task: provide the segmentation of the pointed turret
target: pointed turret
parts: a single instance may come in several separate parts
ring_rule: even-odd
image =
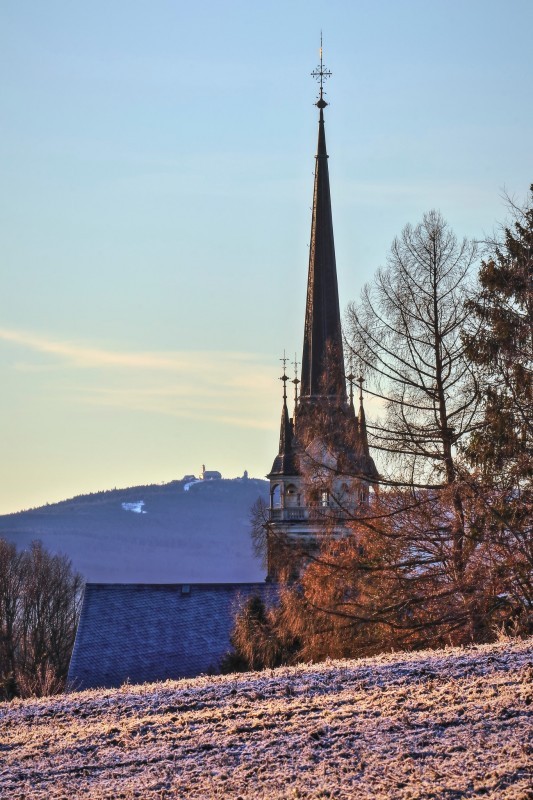
[[[355,380],[355,376],[353,375],[352,371],[345,377],[349,384],[349,418],[352,420],[356,434],[356,439],[358,435],[358,418],[355,412],[354,402],[354,398],[353,385]]]
[[[360,377],[359,380],[360,391],[359,392],[359,405],[358,424],[359,438],[361,450],[361,454],[369,458],[370,458],[370,453],[368,441],[368,437],[366,423],[366,419],[363,402],[363,392],[362,387],[364,378]]]
[[[300,400],[310,397],[334,397],[346,402],[346,391],[344,375],[342,339],[333,228],[329,179],[328,160],[325,135],[324,112],[326,106],[321,87],[320,98],[316,105],[320,110],[315,175],[305,322],[300,394]]]
[[[283,404],[281,416],[280,430],[279,449],[278,455],[274,461],[270,475],[292,475],[297,474],[293,444],[293,426],[289,416],[287,403],[286,384],[288,377],[284,374],[281,379],[284,383]]]
[[[365,412],[363,402],[363,385],[364,379],[362,376],[358,379],[359,385],[359,403],[358,426],[359,452],[360,467],[362,473],[366,479],[374,482],[378,481],[380,477],[373,459],[371,455],[369,446]]]
[[[286,398],[285,397],[282,410],[280,430],[279,451],[279,455],[286,455],[291,452],[292,446],[292,429],[288,411]]]

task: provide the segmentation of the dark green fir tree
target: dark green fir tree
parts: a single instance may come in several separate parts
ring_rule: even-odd
[[[516,632],[529,633],[533,631],[533,284],[533,184],[525,208],[512,207],[514,217],[511,224],[503,229],[500,240],[492,244],[490,256],[481,263],[478,294],[467,303],[472,315],[472,330],[466,338],[468,352],[478,375],[483,396],[483,414],[480,426],[470,439],[466,454],[471,463],[476,467],[471,485],[477,503],[479,532],[485,542],[490,542],[490,550],[500,589],[504,627]]]
[[[500,240],[493,243],[490,256],[482,262],[479,274],[480,288],[477,295],[467,304],[473,315],[472,329],[467,337],[468,354],[479,372],[480,382],[484,396],[484,416],[482,424],[470,441],[468,451],[469,459],[482,470],[484,479],[501,488],[517,491],[530,489],[533,475],[533,184],[530,188],[529,204],[521,209],[513,206],[513,223],[504,228]]]

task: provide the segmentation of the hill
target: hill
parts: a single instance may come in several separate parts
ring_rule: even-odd
[[[202,582],[251,582],[264,580],[264,570],[252,551],[249,518],[250,508],[258,497],[268,498],[268,482],[256,479],[211,480],[207,481],[175,481],[162,485],[141,486],[86,495],[36,509],[0,516],[0,536],[24,547],[37,538],[51,551],[66,554],[86,580],[93,582],[187,583]]]
[[[482,797],[493,800],[524,800],[531,797],[531,713],[533,697],[532,639],[459,649],[388,655],[359,661],[343,661],[234,676],[213,677],[104,691],[91,691],[46,699],[14,702],[0,706],[0,795],[15,798],[159,798],[300,798],[447,799]]]

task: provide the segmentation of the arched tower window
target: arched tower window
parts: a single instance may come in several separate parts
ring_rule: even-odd
[[[271,490],[271,508],[277,508],[281,507],[281,488],[279,484],[275,484]]]

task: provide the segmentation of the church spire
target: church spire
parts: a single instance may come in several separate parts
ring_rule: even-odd
[[[323,81],[332,74],[323,66],[321,46],[320,51],[320,64],[312,74],[320,82],[320,94],[316,104],[319,109],[319,127],[315,174],[305,324],[300,393],[300,401],[307,397],[330,396],[346,401],[346,389],[344,376],[342,339],[334,242],[324,118],[324,108],[329,104],[324,100]]]
[[[332,74],[324,67],[321,46],[319,67],[311,74],[319,80],[318,109],[318,143],[316,155],[304,338],[300,378],[296,356],[294,362],[294,416],[290,419],[287,404],[287,357],[283,355],[283,400],[278,451],[269,474],[270,486],[269,522],[266,527],[268,580],[276,580],[281,576],[296,576],[314,555],[325,537],[341,538],[349,533],[347,508],[355,512],[368,499],[370,484],[377,485],[379,476],[369,450],[365,416],[362,399],[362,378],[357,380],[351,361],[345,375],[333,229],[324,117],[326,103],[323,81]],[[356,386],[359,386],[359,415],[357,409]],[[317,499],[321,507],[317,513]]]

